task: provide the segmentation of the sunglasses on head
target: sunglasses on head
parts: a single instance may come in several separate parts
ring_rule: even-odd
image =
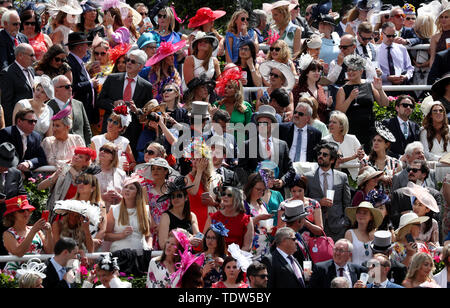
[[[80,179],[76,179],[75,182],[75,184],[79,185],[80,184],[89,185],[90,183],[90,181],[86,179],[82,180]]]
[[[104,52],[94,52],[95,57],[96,56],[101,56],[99,55],[104,56],[108,53]]]
[[[113,124],[118,126],[120,123],[116,120],[114,120],[110,118],[107,120],[109,123],[113,123]]]
[[[165,14],[158,14],[157,17],[158,15],[158,19],[163,19],[167,18],[167,15]]]
[[[249,20],[248,16],[247,18],[245,17],[241,17],[241,21],[244,22],[246,21],[247,23]]]
[[[102,147],[101,147],[99,151],[99,152],[103,152],[111,154],[114,154],[114,151],[110,149]]]
[[[176,198],[180,199],[184,197],[183,193],[177,193],[175,194],[171,194],[170,197],[172,199],[176,199]]]
[[[270,47],[270,50],[271,52],[274,51],[278,52],[282,49],[280,47]]]
[[[416,173],[422,169],[418,168],[414,168],[408,167],[407,170],[408,173],[412,171],[414,173]]]

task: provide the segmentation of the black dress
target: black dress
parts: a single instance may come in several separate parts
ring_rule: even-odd
[[[364,83],[357,85],[344,85],[343,87],[345,94],[345,100],[349,97],[352,90],[356,87],[358,87],[359,91],[358,97],[353,101],[350,104],[346,112],[349,124],[349,134],[353,134],[357,137],[361,144],[364,144],[364,149],[367,153],[370,149],[371,139],[375,131],[375,117],[373,112],[374,98],[371,83]]]
[[[187,231],[191,234],[193,233],[192,229],[192,225],[191,220],[190,220],[186,218],[182,220],[181,220],[169,211],[165,211],[169,216],[170,221],[169,228],[169,232],[174,229],[179,228],[185,229]]]

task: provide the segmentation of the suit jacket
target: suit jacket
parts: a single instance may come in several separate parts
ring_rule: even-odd
[[[407,145],[408,144],[415,141],[419,141],[420,129],[419,125],[412,121],[408,121],[408,137],[406,140],[401,127],[397,117],[394,118],[388,119],[383,121],[383,124],[391,131],[395,138],[397,142],[391,143],[390,152],[392,156],[398,159],[400,156],[404,154],[404,151]]]
[[[64,280],[60,280],[58,274],[55,269],[55,268],[50,260],[52,259],[48,259],[46,262],[46,266],[47,266],[44,272],[46,274],[46,278],[43,279],[43,283],[44,288],[69,288],[69,287],[68,283]]]
[[[103,131],[106,132],[107,120],[114,107],[114,101],[123,99],[125,77],[125,73],[109,74],[102,87],[102,89],[98,97],[98,107],[105,109],[105,113],[103,117]],[[133,100],[137,108],[142,108],[148,101],[152,99],[152,84],[138,75],[134,93],[133,94]],[[130,140],[130,145],[136,158],[137,156],[136,147],[138,138],[142,130],[142,128],[136,115],[132,113],[132,122],[128,127],[124,135],[126,137]]]
[[[405,187],[406,187],[409,181],[408,178],[408,174],[407,169],[403,169],[400,173],[396,173],[393,177],[392,182],[392,191],[394,191],[400,188]],[[436,184],[435,171],[430,169],[430,173],[425,180],[425,186],[435,189],[436,188]]]
[[[27,80],[23,72],[17,64],[13,60],[13,63],[7,67],[3,69],[0,73],[1,104],[4,110],[4,117],[6,126],[11,126],[13,122],[12,118],[14,107],[17,102],[22,99],[28,99],[33,97],[33,90],[31,86]],[[34,77],[34,70],[30,66],[29,70]]]
[[[346,174],[337,170],[333,170],[333,190],[335,191],[333,203],[333,207],[322,207],[322,212],[325,232],[328,236],[332,237],[334,241],[344,237],[346,228],[350,226],[350,222],[345,214],[345,208],[351,205],[351,194],[348,179]],[[325,196],[322,191],[319,173],[319,169],[305,173],[305,176],[308,180],[308,187],[307,191],[309,192],[308,196],[319,201]]]
[[[428,76],[427,83],[429,85],[431,85],[436,81],[442,77],[447,73],[450,72],[450,53],[449,49],[446,49],[446,50],[436,53],[436,55]]]
[[[395,283],[391,282],[388,279],[387,283],[386,288],[404,288],[404,287]],[[368,285],[367,283],[367,288],[374,288],[373,283],[369,283]]]
[[[322,133],[314,127],[307,125],[307,149],[306,158],[308,162],[313,162],[317,160],[316,154],[313,148],[321,141],[322,137]],[[290,149],[292,147],[293,141],[295,124],[292,121],[287,123],[283,123],[279,125],[279,133],[280,139],[285,141]],[[289,149],[288,152],[289,155]]]
[[[73,54],[69,53],[67,57],[67,61],[70,66],[72,70],[73,80],[73,98],[83,103],[90,124],[95,124],[99,122],[99,112],[98,108],[95,103],[96,93],[90,81],[90,77],[82,67]]]
[[[27,138],[27,148],[25,154],[23,152],[23,145],[21,136],[19,131],[16,126],[8,126],[1,130],[0,131],[0,144],[4,142],[10,142],[15,146],[16,150],[16,154],[19,159],[19,162],[27,161],[28,160],[32,162],[34,169],[47,164],[47,160],[43,148],[41,147],[41,143],[42,139],[39,133],[33,131]]]
[[[5,68],[14,62],[15,58],[14,51],[15,51],[15,47],[14,42],[10,35],[3,29],[1,30],[0,31],[0,70],[1,70]],[[29,43],[27,37],[23,34],[19,32],[16,37],[19,43]]]
[[[273,151],[273,155],[278,157],[273,157],[269,160],[275,161],[279,168],[279,178],[283,179],[291,173],[296,171],[293,167],[291,159],[289,157],[289,150],[288,146],[285,141],[272,137]],[[245,157],[239,159],[239,163],[238,167],[242,170],[248,175],[252,173],[256,170],[258,163],[266,159],[260,155],[260,146],[259,137],[256,137],[256,141],[254,138],[245,141]],[[250,155],[254,155],[255,146],[256,148],[256,158],[250,158]],[[244,182],[246,183],[246,178]]]
[[[223,173],[223,184],[226,186],[240,187],[240,179],[239,179],[237,174],[234,171],[224,167],[222,167]]]
[[[305,288],[305,286],[296,276],[291,266],[278,251],[276,248],[271,253],[264,256],[261,260],[262,263],[266,265],[269,277],[268,280],[268,288]],[[303,270],[298,262],[294,257],[294,260],[299,268],[303,276]]]
[[[330,288],[331,282],[337,276],[336,271],[336,267],[333,259],[327,261],[316,263],[313,269],[313,273],[311,277],[310,284],[311,288]],[[359,278],[361,273],[367,273],[367,268],[356,264],[351,263],[347,263],[352,281],[351,280],[352,287]]]
[[[72,99],[72,114],[73,124],[70,133],[80,135],[84,139],[86,146],[89,146],[91,142],[92,132],[90,127],[90,123],[84,107],[83,103],[77,100]],[[60,108],[55,100],[51,100],[46,104],[53,110],[54,114],[59,113]]]
[[[401,31],[401,37],[408,40],[410,42],[410,46],[413,46],[422,43],[423,40],[418,37],[413,28],[411,28],[403,27]]]

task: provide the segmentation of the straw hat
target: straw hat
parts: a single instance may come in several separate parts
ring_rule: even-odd
[[[276,1],[278,2],[270,3],[263,3],[263,5],[262,7],[264,11],[270,14],[271,14],[271,11],[276,8],[285,6],[289,6],[289,11],[290,11],[298,5],[293,3],[292,3],[289,1]]]
[[[362,173],[358,175],[357,180],[357,184],[359,188],[362,184],[363,184],[369,180],[374,178],[384,173],[382,172],[384,171],[378,171],[374,169],[374,168],[370,166],[367,166],[362,169],[363,171]]]
[[[410,226],[414,225],[415,224],[421,224],[427,221],[429,218],[428,216],[424,216],[420,217],[416,214],[413,212],[408,212],[410,213],[403,214],[400,218],[399,227],[395,232],[396,238],[399,239],[403,238],[405,234],[409,233],[410,231]]]
[[[383,220],[383,216],[381,211],[378,209],[374,208],[372,204],[371,203],[367,201],[363,201],[356,207],[348,207],[345,209],[345,213],[348,218],[349,218],[352,224],[355,223],[356,219],[356,215],[357,209],[361,208],[365,208],[369,210],[371,213],[374,219],[375,227],[376,228],[380,226]]]
[[[262,63],[259,68],[260,72],[266,80],[269,80],[269,76],[272,68],[278,69],[284,76],[286,80],[283,86],[288,89],[292,89],[294,87],[295,83],[295,76],[287,65],[273,60],[269,61],[267,61]]]
[[[440,212],[439,211],[439,207],[434,197],[430,194],[428,189],[410,182],[408,182],[407,186],[404,191],[404,194],[408,196],[417,198],[420,202],[432,211],[436,213]]]

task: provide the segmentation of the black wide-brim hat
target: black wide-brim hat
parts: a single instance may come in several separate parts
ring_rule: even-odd
[[[185,191],[190,188],[194,186],[195,185],[192,185],[186,186],[185,180],[185,176],[177,176],[174,181],[167,184],[168,189],[166,193],[160,196],[157,200],[158,203],[163,202],[170,198],[171,194],[178,191]]]
[[[441,78],[434,82],[434,83],[431,88],[431,91],[434,93],[438,94],[439,96],[443,96],[445,93],[445,88],[450,82],[450,73],[447,73]]]
[[[64,45],[69,46],[73,46],[86,43],[88,44],[92,44],[92,41],[88,40],[87,36],[82,32],[73,32],[69,34],[68,39],[68,43]]]
[[[215,81],[209,78],[204,74],[202,74],[198,77],[194,77],[187,85],[188,90],[184,92],[184,96],[186,97],[196,89],[197,87],[205,85],[207,88],[209,93],[211,93],[214,89],[216,85]]]
[[[0,144],[0,166],[3,167],[7,168],[16,167],[19,162],[19,160],[17,156],[16,155],[16,151],[14,145],[8,142],[3,142],[5,143]]]

